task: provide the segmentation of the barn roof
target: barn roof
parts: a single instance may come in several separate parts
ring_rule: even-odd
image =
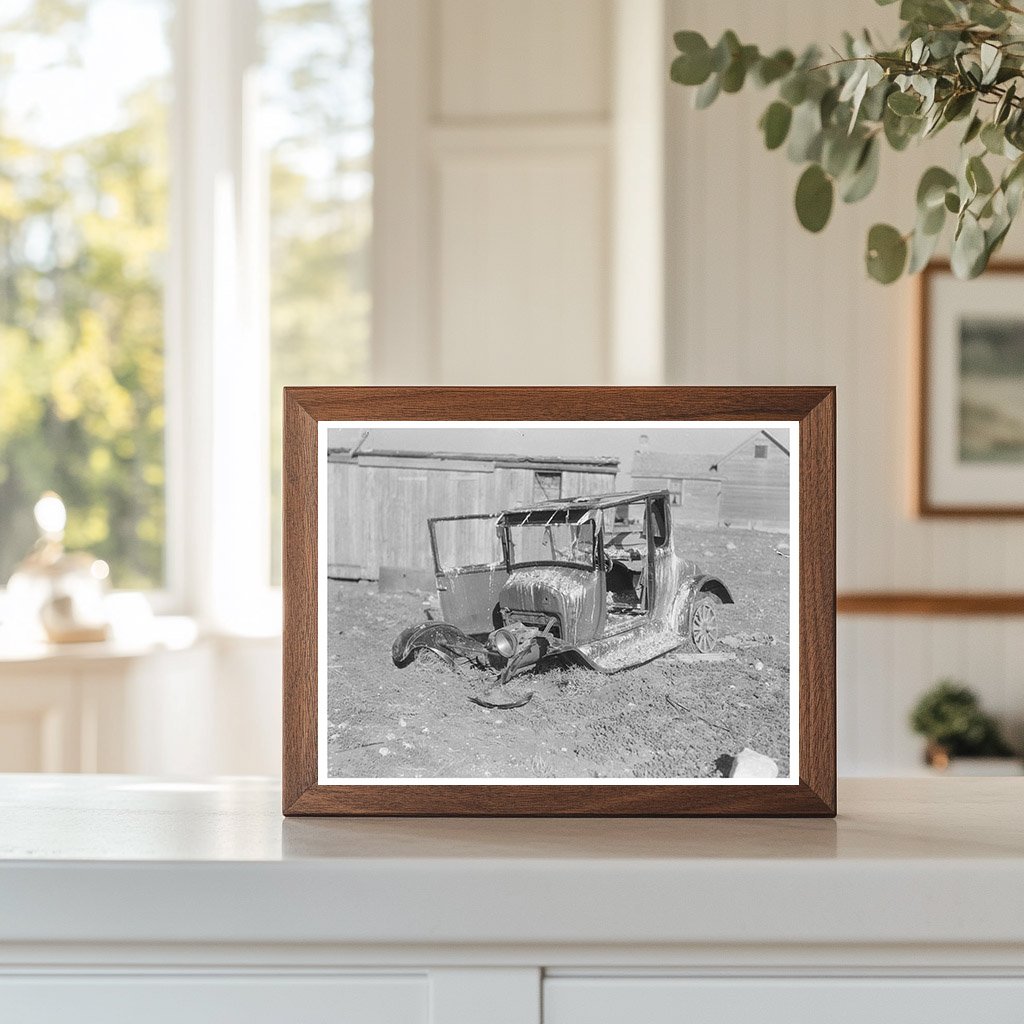
[[[613,474],[617,472],[619,464],[618,458],[607,456],[533,456],[514,454],[453,452],[437,452],[395,449],[364,449],[357,446],[358,450],[341,447],[328,447],[328,462],[357,462],[380,460],[392,460],[404,462],[411,460],[491,464],[495,468],[514,468],[556,472],[563,471],[580,471]]]
[[[788,457],[790,456],[790,452],[788,448],[779,441],[776,437],[766,430],[763,429],[750,435],[724,455],[719,458],[711,468],[716,471],[723,463],[744,449],[752,441],[759,441],[762,437],[768,440]]]
[[[632,473],[634,479],[684,478],[689,479],[719,479],[709,470],[715,459],[715,455],[708,453],[699,454],[687,453],[674,453],[651,451],[639,451],[634,454]]]

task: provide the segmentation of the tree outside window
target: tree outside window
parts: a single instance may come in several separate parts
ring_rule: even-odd
[[[116,586],[154,588],[164,581],[164,354],[162,269],[167,248],[168,126],[171,81],[170,4],[167,0],[12,0],[0,15],[0,524],[0,586],[36,538],[31,509],[43,490],[58,490],[68,506],[67,544],[105,558]]]

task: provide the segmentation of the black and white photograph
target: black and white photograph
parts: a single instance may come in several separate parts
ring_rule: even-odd
[[[400,781],[789,783],[796,780],[796,424],[787,422],[657,423],[344,423],[320,423],[318,469],[320,551],[319,772],[321,784]]]

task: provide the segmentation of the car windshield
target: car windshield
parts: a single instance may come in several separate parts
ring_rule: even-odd
[[[562,522],[528,521],[507,525],[507,531],[510,563],[513,567],[541,563],[556,563],[590,569],[595,565],[595,529],[593,521],[570,523],[563,520]]]

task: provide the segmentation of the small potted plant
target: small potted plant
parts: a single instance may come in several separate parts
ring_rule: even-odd
[[[969,688],[951,680],[943,680],[922,696],[911,714],[910,723],[914,731],[926,738],[925,761],[932,768],[941,771],[953,770],[956,774],[1020,774],[1020,764],[993,717],[982,710],[976,694]],[[966,766],[961,759],[974,759]]]

